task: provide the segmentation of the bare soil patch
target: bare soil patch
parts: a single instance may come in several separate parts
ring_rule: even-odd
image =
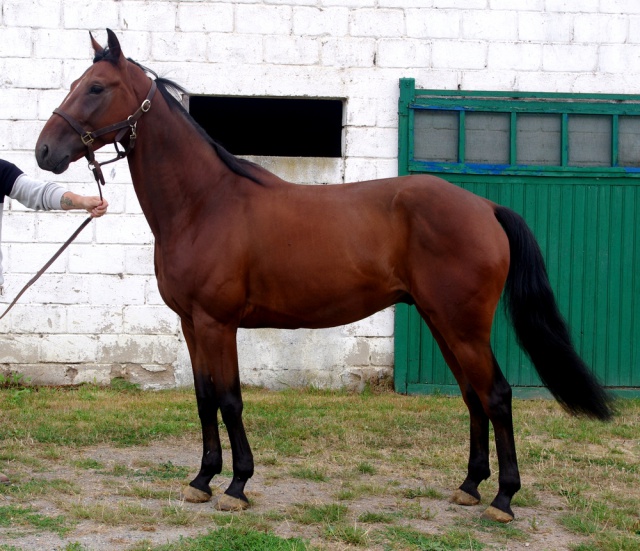
[[[213,501],[205,504],[190,504],[181,500],[180,489],[196,472],[200,453],[199,442],[185,438],[173,438],[143,446],[121,448],[102,445],[68,451],[74,456],[53,460],[41,460],[36,469],[24,464],[9,464],[9,473],[17,488],[30,482],[42,487],[39,495],[25,498],[18,490],[0,495],[0,505],[31,506],[41,514],[53,517],[62,515],[70,529],[62,534],[23,526],[0,526],[0,544],[18,549],[62,550],[74,543],[93,551],[143,549],[203,533],[212,528],[231,524],[248,525],[286,537],[301,537],[320,549],[367,549],[384,551],[386,546],[372,537],[363,545],[328,539],[321,524],[300,520],[300,507],[340,504],[346,507],[349,523],[371,533],[386,527],[385,523],[364,523],[357,520],[366,512],[393,519],[394,526],[406,526],[427,534],[437,534],[470,526],[475,528],[477,539],[490,549],[529,550],[564,550],[585,540],[562,527],[558,520],[567,507],[566,501],[551,494],[540,495],[540,507],[515,507],[516,519],[506,530],[482,527],[477,520],[497,487],[493,479],[484,484],[484,502],[475,508],[452,505],[447,499],[452,489],[437,485],[437,473],[421,473],[420,477],[395,477],[383,465],[372,462],[372,474],[362,473],[351,487],[358,487],[351,496],[344,492],[344,481],[330,473],[325,481],[302,478],[290,474],[305,468],[304,460],[284,458],[265,464],[258,463],[255,475],[248,485],[248,495],[252,503],[250,510],[242,513],[221,513],[214,511]],[[189,472],[183,477],[148,476],[159,465],[168,466],[176,472]],[[411,492],[426,487],[442,495],[411,497]],[[216,478],[216,490],[221,493],[229,482],[228,474]],[[71,483],[69,488],[59,489],[61,480]],[[227,451],[224,464],[230,465],[230,456]],[[530,482],[524,474],[524,485]]]

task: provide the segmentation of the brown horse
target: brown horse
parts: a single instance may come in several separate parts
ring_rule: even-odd
[[[512,423],[511,390],[494,358],[490,344],[491,326],[501,293],[505,287],[516,332],[548,388],[569,412],[605,419],[613,414],[609,398],[576,353],[552,293],[540,251],[530,230],[517,214],[433,176],[412,176],[332,186],[299,186],[284,181],[260,167],[232,156],[207,136],[171,94],[183,89],[166,79],[149,77],[150,71],[123,56],[116,35],[108,29],[108,47],[103,49],[92,37],[95,61],[72,86],[69,94],[44,127],[36,145],[37,160],[41,168],[61,174],[75,160],[110,142],[125,146],[135,191],[155,238],[155,266],[159,289],[166,304],[180,316],[192,363],[199,416],[203,435],[203,456],[199,473],[184,491],[189,502],[211,499],[210,480],[223,469],[217,421],[219,409],[229,434],[233,460],[233,481],[216,505],[224,511],[248,507],[244,489],[255,468],[242,420],[242,405],[235,335],[239,327],[318,328],[350,323],[399,302],[414,304],[431,330],[458,383],[470,414],[470,451],[467,477],[451,499],[466,506],[480,502],[479,484],[489,477],[489,422],[493,423],[499,466],[499,492],[483,516],[506,523],[514,518],[509,502],[520,487]]]

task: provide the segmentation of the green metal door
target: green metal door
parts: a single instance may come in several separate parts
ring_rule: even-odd
[[[604,384],[622,394],[640,395],[640,291],[640,237],[636,220],[640,211],[640,97],[584,96],[553,94],[522,94],[416,91],[412,78],[401,80],[399,174],[434,173],[470,191],[516,210],[524,216],[539,241],[561,312],[569,322],[576,347]],[[396,306],[395,348],[395,389],[402,393],[457,392],[457,386],[428,330],[413,307]],[[518,345],[502,308],[498,310],[492,336],[494,354],[517,395],[536,395],[544,392],[533,367]]]

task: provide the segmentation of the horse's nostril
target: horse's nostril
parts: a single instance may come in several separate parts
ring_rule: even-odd
[[[48,153],[48,146],[45,144],[43,144],[40,150],[41,158],[43,159],[47,157]]]

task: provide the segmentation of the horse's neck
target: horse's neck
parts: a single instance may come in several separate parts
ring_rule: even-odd
[[[140,125],[136,146],[128,158],[133,183],[139,202],[156,240],[160,240],[163,232],[169,232],[186,219],[191,219],[190,211],[202,208],[201,202],[205,194],[213,194],[231,171],[218,157],[211,146],[202,138],[194,127],[178,112],[174,112],[163,102],[159,102]]]

